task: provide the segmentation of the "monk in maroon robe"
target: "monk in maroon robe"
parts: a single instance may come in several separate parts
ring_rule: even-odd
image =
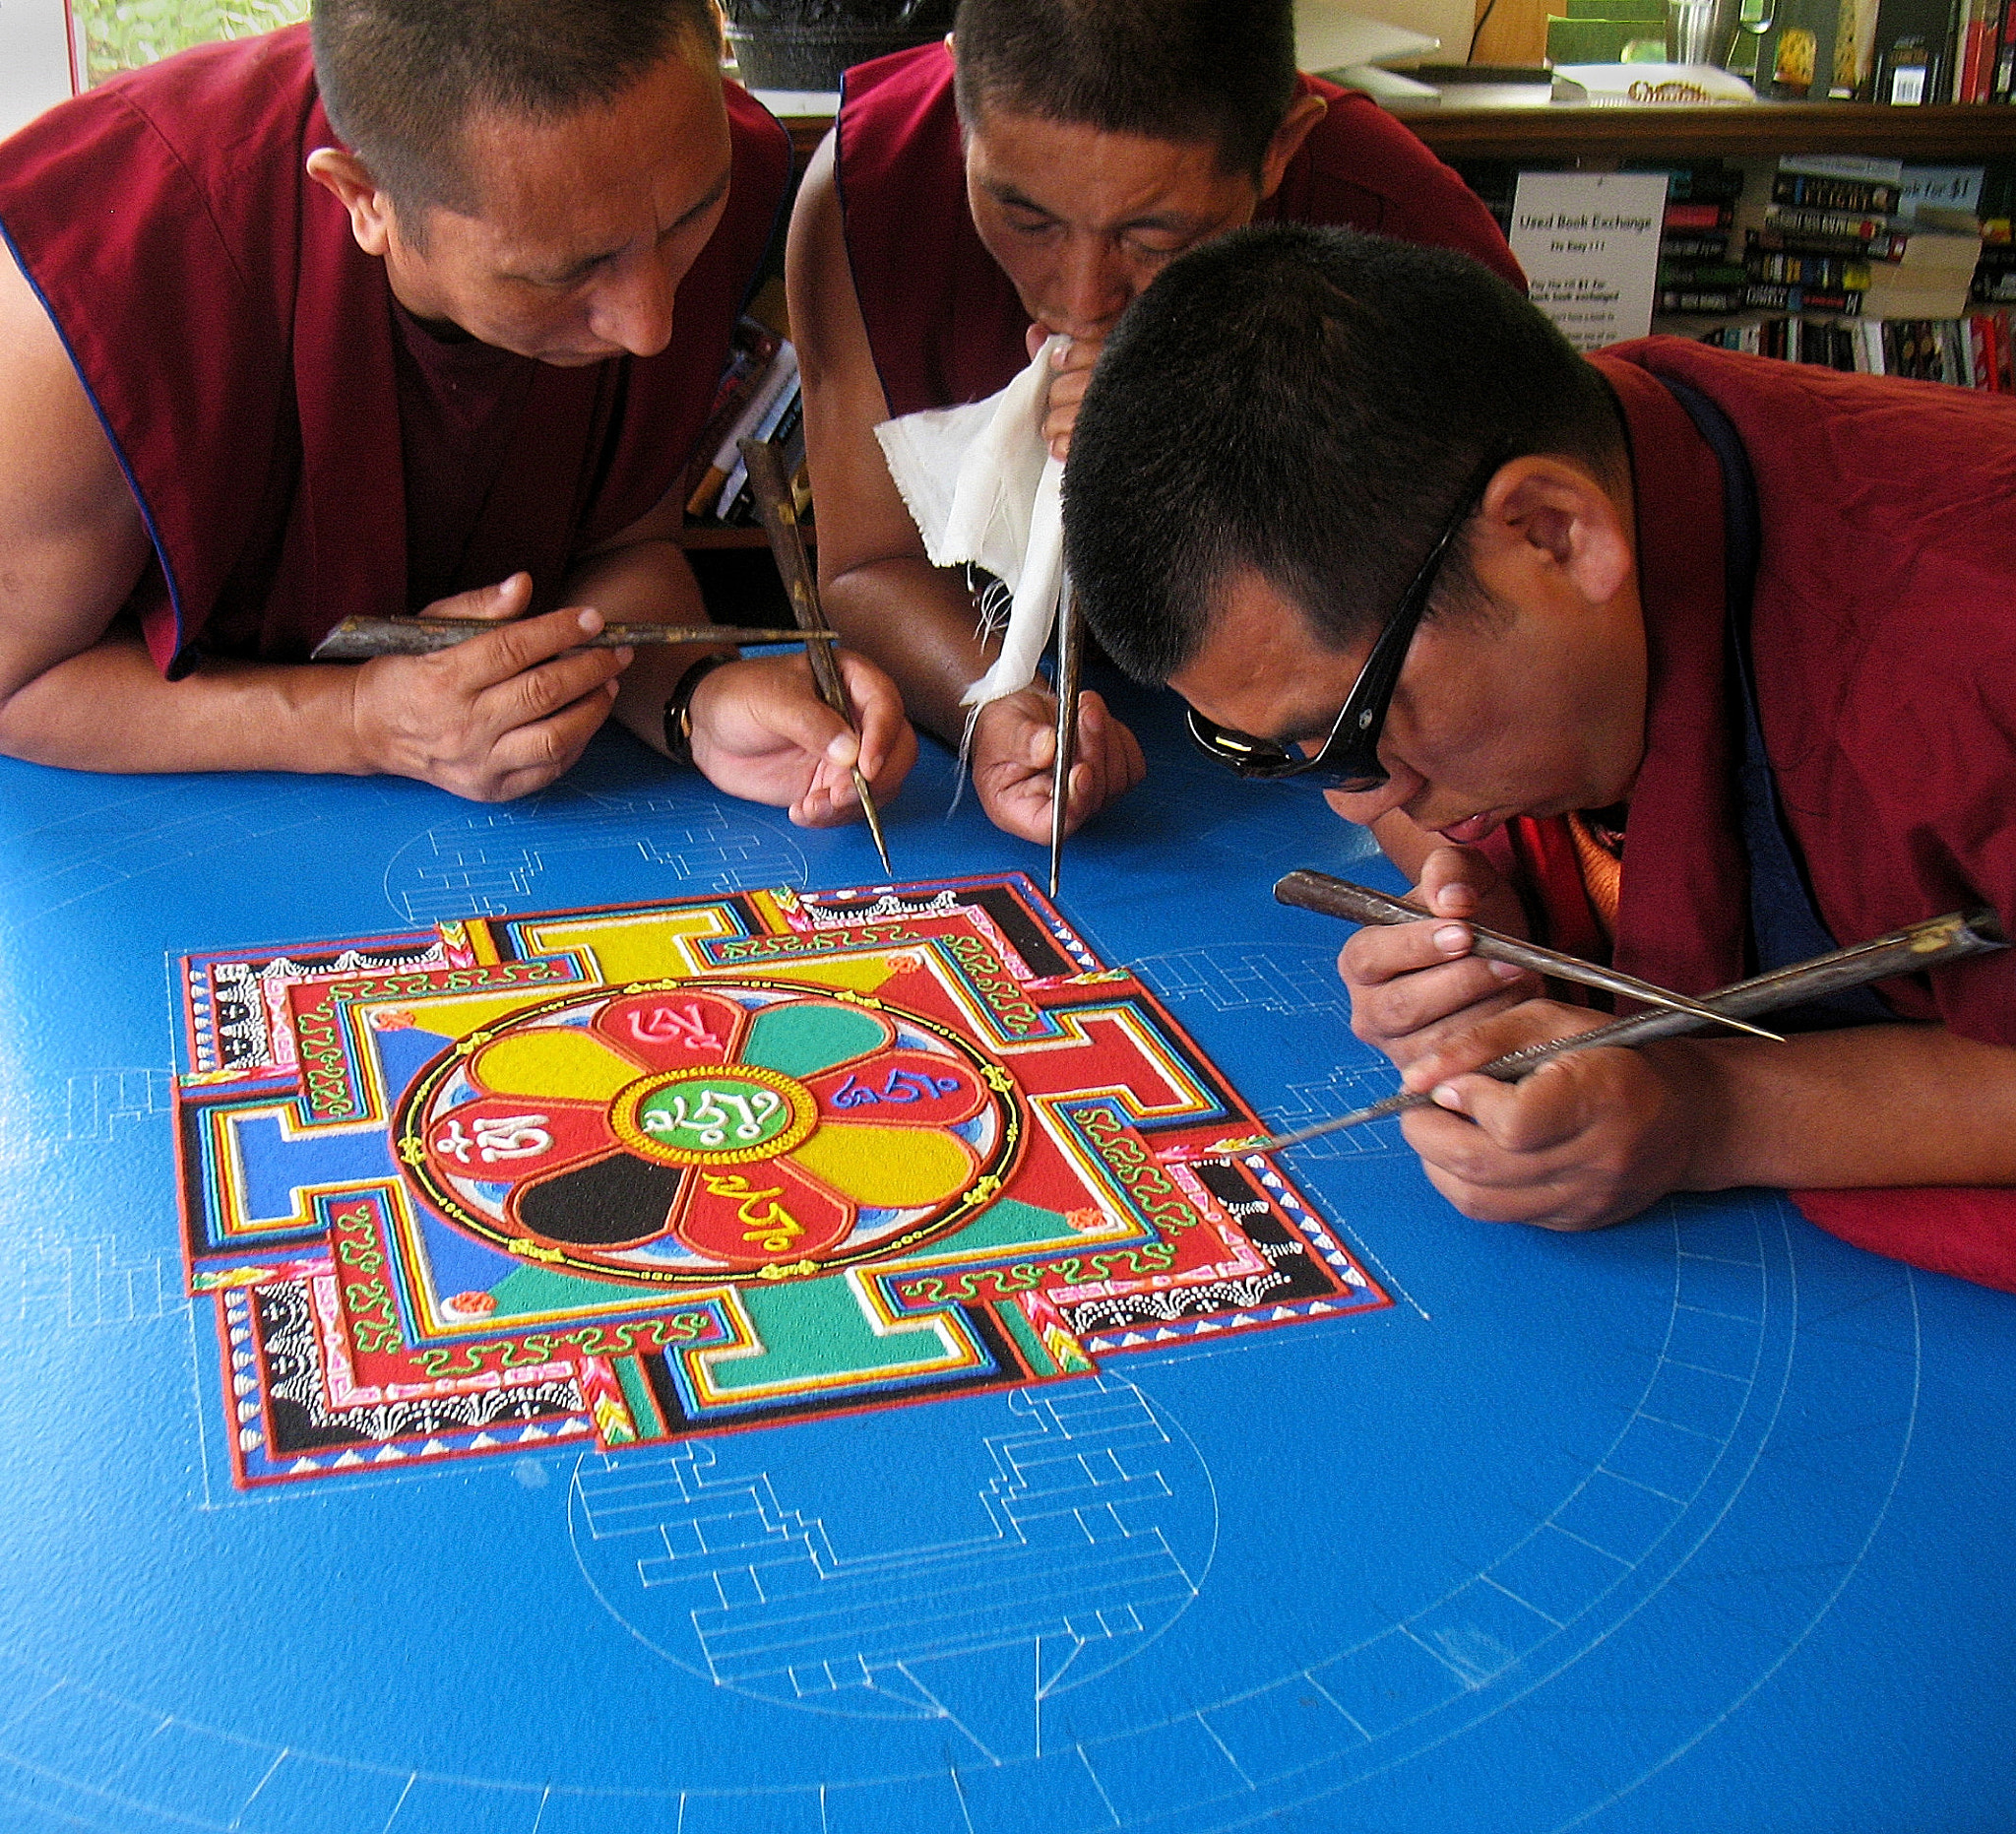
[[[1148,8],[1101,0],[962,0],[952,39],[849,71],[836,130],[811,162],[793,214],[788,269],[821,540],[821,577],[837,625],[897,677],[913,717],[950,742],[962,736],[961,696],[992,661],[963,576],[933,571],[872,433],[889,416],[986,398],[1006,385],[1050,333],[1072,340],[1050,384],[1046,434],[1061,459],[1088,373],[1118,314],[1175,253],[1253,219],[1342,223],[1466,250],[1519,284],[1519,271],[1487,211],[1415,136],[1364,97],[1296,74],[1291,0],[1172,0]],[[995,823],[1028,839],[1047,839],[1055,707],[1039,684],[986,704],[972,729],[973,787]],[[1071,827],[1138,781],[1144,768],[1134,737],[1088,692],[1070,793]]]
[[[2016,914],[2016,410],[2007,397],[1814,369],[1656,338],[1580,359],[1532,306],[1473,265],[1368,238],[1274,228],[1227,241],[1176,266],[1116,332],[1080,416],[1066,490],[1067,548],[1090,622],[1122,664],[1184,694],[1198,742],[1240,770],[1326,784],[1336,812],[1371,827],[1430,917],[1354,936],[1342,956],[1356,1028],[1435,1101],[1403,1123],[1432,1181],[1467,1214],[1579,1231],[1620,1221],[1670,1191],[1783,1185],[1814,1222],[1876,1251],[2016,1292],[2016,949],[1958,962],[1786,1016],[1787,1043],[1708,1036],[1564,1055],[1515,1085],[1472,1073],[1504,1050],[1588,1029],[1603,1016],[1552,1001],[1530,976],[1472,955],[1470,919],[1524,932],[1691,995],[1957,910]],[[1379,632],[1394,670],[1365,669]]]
[[[525,793],[565,770],[609,713],[722,784],[819,823],[852,816],[851,740],[818,701],[801,661],[727,663],[722,647],[580,650],[604,621],[707,622],[678,539],[680,480],[726,356],[729,332],[775,231],[790,161],[779,125],[720,74],[712,14],[700,0],[662,0],[655,16],[597,0],[505,0],[452,18],[426,0],[326,0],[309,27],[190,52],[54,108],[0,147],[0,749],[41,761],[101,770],[262,768],[410,775],[484,800]],[[508,626],[432,657],[313,666],[309,651],[343,616],[432,612],[496,619]],[[898,780],[912,753],[892,690],[856,660],[868,774]]]

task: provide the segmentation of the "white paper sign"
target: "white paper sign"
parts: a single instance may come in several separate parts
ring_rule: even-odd
[[[4,138],[47,107],[71,95],[70,23],[64,0],[0,0],[0,138]]]
[[[1659,249],[1668,181],[1664,174],[1527,173],[1518,178],[1509,242],[1528,278],[1532,299],[1579,350],[1587,350],[1648,334],[1657,290]]]

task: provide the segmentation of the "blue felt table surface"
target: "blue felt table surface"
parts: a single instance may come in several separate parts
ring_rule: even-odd
[[[1288,1164],[1398,1301],[1384,1312],[1107,1359],[1095,1378],[604,1456],[578,1446],[246,1494],[228,1483],[214,1305],[183,1296],[171,1162],[172,956],[192,950],[382,932],[447,917],[880,878],[865,832],[802,833],[612,736],[548,793],[484,808],[401,781],[88,777],[0,762],[0,1829],[392,1830],[408,1834],[1069,1834],[1098,1829],[1656,1830],[2005,1830],[2016,1824],[2016,1426],[2007,1355],[2016,1301],[1843,1246],[1767,1192],[1676,1201],[1598,1237],[1469,1223],[1433,1195],[1392,1125],[1301,1150]],[[1070,845],[1061,907],[1106,956],[1134,967],[1270,1120],[1329,1114],[1393,1085],[1352,1037],[1331,963],[1344,928],[1271,902],[1271,881],[1294,865],[1398,883],[1312,793],[1237,784],[1182,750],[1166,699],[1122,694],[1153,758],[1149,782]],[[1105,1629],[1067,1645],[988,1633],[1033,1497],[1120,1480]],[[993,832],[930,747],[884,819],[900,879],[1043,867],[1042,853]],[[792,1637],[836,1674],[869,1650],[901,1656],[911,1691],[796,1690],[765,1649]],[[645,1582],[666,1546],[699,1547],[699,1589]]]

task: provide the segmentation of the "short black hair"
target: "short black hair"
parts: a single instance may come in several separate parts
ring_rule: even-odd
[[[460,158],[460,136],[472,113],[496,111],[546,120],[615,99],[677,48],[716,41],[718,29],[709,0],[313,0],[311,29],[318,88],[332,126],[386,193],[416,220],[432,205],[472,214],[477,206],[478,178]]]
[[[1268,147],[1297,91],[1292,0],[961,0],[953,29],[961,120],[971,127],[991,108],[1166,141],[1214,144],[1224,170],[1258,175]]]
[[[1239,229],[1176,260],[1130,306],[1104,348],[1076,422],[1064,483],[1066,560],[1088,622],[1111,658],[1139,681],[1163,682],[1195,659],[1230,580],[1251,570],[1303,612],[1321,643],[1345,650],[1390,612],[1479,469],[1533,452],[1574,457],[1609,483],[1628,474],[1622,423],[1607,385],[1527,298],[1466,255],[1351,231],[1292,224]],[[1475,584],[1458,538],[1433,601],[1444,611],[1473,601]]]

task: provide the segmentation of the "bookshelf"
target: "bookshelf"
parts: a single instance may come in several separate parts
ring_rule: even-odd
[[[1453,161],[1493,159],[1599,170],[1661,158],[1772,158],[1794,153],[1858,154],[1921,163],[1976,163],[2016,158],[2016,107],[1975,104],[1905,107],[1851,103],[1763,103],[1720,105],[1553,106],[1527,108],[1431,108],[1400,117],[1443,159]],[[758,529],[690,527],[684,544],[694,550],[762,547],[766,538]],[[831,126],[830,114],[805,114],[786,118],[800,168]]]

